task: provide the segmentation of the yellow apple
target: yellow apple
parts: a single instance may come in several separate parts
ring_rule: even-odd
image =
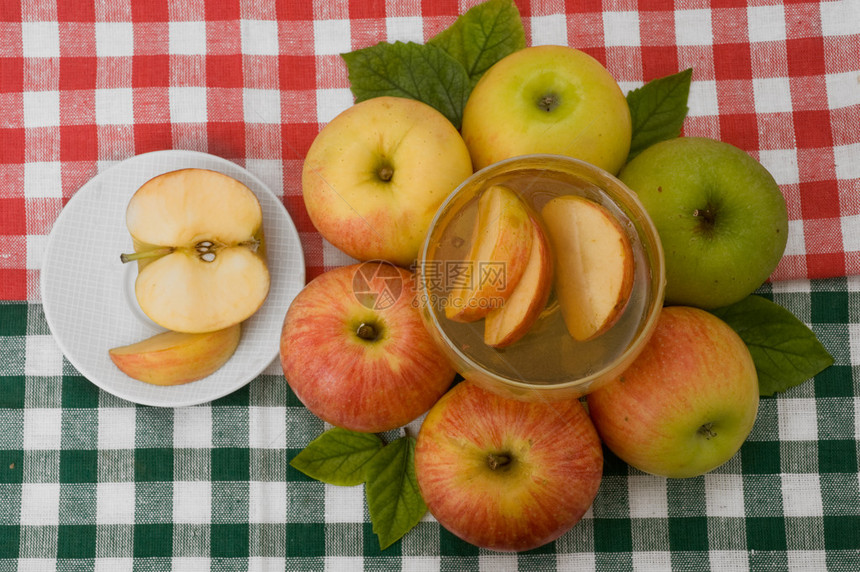
[[[303,197],[310,219],[322,236],[340,250],[359,260],[383,259],[402,266],[409,266],[415,259],[437,209],[450,192],[473,173],[469,153],[459,133],[443,115],[428,105],[414,100],[386,96],[363,101],[345,110],[322,129],[309,148],[303,167],[302,180]]]
[[[525,271],[531,249],[533,223],[527,207],[514,191],[505,186],[494,185],[482,192],[478,200],[477,213],[469,254],[464,263],[462,275],[458,277],[457,287],[450,293],[445,310],[447,318],[455,321],[470,322],[484,317],[495,307],[499,307],[511,294]]]
[[[118,368],[132,378],[155,385],[178,385],[201,379],[213,373],[229,360],[237,348],[240,338],[240,324],[235,324],[224,329],[211,332],[194,334],[169,331],[161,333],[136,343],[111,349],[109,353],[111,359]]]
[[[135,283],[135,295],[142,311],[155,322],[168,330],[195,333],[219,330],[240,322],[251,316],[263,303],[269,291],[270,279],[264,252],[261,205],[253,192],[237,180],[217,172],[203,169],[184,169],[159,175],[142,185],[131,198],[126,211],[126,223],[133,240],[135,253],[122,255],[123,262],[139,261],[139,273]]]
[[[481,78],[470,95],[463,112],[462,133],[476,170],[503,159],[526,154],[543,153],[566,155],[591,163],[613,174],[621,170],[629,151],[632,131],[630,112],[624,95],[615,80],[599,62],[584,52],[565,46],[536,46],[514,52],[493,65]]]
[[[551,290],[553,270],[552,255],[540,223],[532,217],[532,243],[527,265],[522,276],[510,296],[501,307],[490,311],[485,318],[484,333],[484,340],[487,345],[499,348],[510,345],[523,337],[537,320],[545,307]]]
[[[573,195],[564,195],[551,200],[542,208],[542,217],[557,257],[556,264],[555,283],[560,307],[566,327],[573,338],[580,341],[589,340],[603,333],[617,321],[626,305],[632,290],[634,274],[634,258],[629,238],[615,217],[604,207],[586,198]]]

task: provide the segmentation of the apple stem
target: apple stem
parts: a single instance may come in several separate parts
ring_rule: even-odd
[[[392,167],[385,165],[379,169],[378,174],[379,178],[383,181],[390,181],[393,177],[394,171]]]
[[[694,217],[700,217],[705,225],[709,227],[713,226],[715,219],[715,214],[711,208],[706,208],[704,209],[695,209],[693,213]]]
[[[495,471],[506,466],[510,465],[512,460],[509,455],[501,454],[496,454],[490,453],[487,458],[487,463],[490,469]]]
[[[360,338],[367,341],[372,341],[378,338],[378,334],[377,329],[372,325],[367,323],[363,323],[358,326],[356,331],[356,335]]]
[[[713,427],[713,423],[706,423],[700,427],[698,431],[701,435],[707,439],[715,438],[717,435],[712,429]]]
[[[159,248],[131,253],[122,253],[120,256],[121,262],[126,263],[132,261],[149,258],[153,258],[163,256],[172,253],[175,249],[172,247],[165,247],[163,248]]]
[[[540,97],[538,102],[538,106],[544,111],[549,112],[553,111],[559,104],[559,98],[556,94],[550,93]]]

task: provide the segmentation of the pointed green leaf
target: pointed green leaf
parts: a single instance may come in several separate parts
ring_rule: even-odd
[[[367,463],[382,448],[383,444],[379,437],[373,434],[356,432],[336,427],[325,432],[315,439],[291,461],[290,465],[314,479],[334,485],[345,486],[353,486],[365,482],[365,468]]]
[[[427,42],[440,47],[463,65],[470,79],[470,86],[473,87],[487,69],[506,56],[525,47],[526,43],[524,30],[518,9],[511,0],[488,0],[472,8],[456,20],[451,26]]]
[[[367,480],[365,486],[368,507],[372,523],[372,528],[379,538],[380,546],[383,550],[395,542],[416,525],[426,512],[427,508],[419,492],[414,464],[415,437],[404,436],[385,446],[367,465]]]
[[[800,384],[832,365],[834,361],[832,356],[809,328],[788,310],[760,296],[751,295],[737,303],[712,312],[731,326],[747,344],[756,367],[761,395],[769,396]]]
[[[357,102],[381,96],[402,97],[421,101],[437,109],[459,129],[466,100],[470,91],[470,80],[465,68],[444,50],[437,45],[397,42],[393,44],[383,43],[340,55],[347,65],[351,90]]]
[[[631,91],[626,95],[632,121],[632,137],[631,146],[627,161],[631,160],[643,150],[658,142],[678,137],[688,110],[687,105],[692,75],[692,68],[681,72],[651,81],[639,88]]]

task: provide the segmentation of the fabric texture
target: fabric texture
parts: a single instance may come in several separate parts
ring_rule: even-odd
[[[86,2],[79,0],[1,0],[0,5],[0,571],[85,570],[554,570],[860,570],[860,279],[860,0],[776,1],[711,0],[517,1],[529,45],[562,44],[582,49],[602,62],[626,92],[652,79],[693,67],[693,79],[684,134],[717,138],[746,150],[772,172],[788,203],[790,234],[785,257],[761,292],[792,311],[812,328],[835,358],[835,365],[799,387],[762,401],[753,433],[731,462],[698,479],[669,480],[640,473],[607,453],[605,475],[596,501],[581,523],[555,542],[527,554],[501,554],[480,550],[453,537],[429,516],[391,548],[380,552],[361,489],[332,487],[309,479],[287,465],[292,457],[326,428],[290,392],[276,362],[242,390],[207,405],[173,409],[137,406],[100,390],[72,368],[53,340],[42,313],[39,286],[41,256],[54,221],[77,189],[102,170],[135,155],[161,149],[194,149],[232,160],[258,176],[280,197],[299,230],[309,278],[351,261],[320,237],[306,214],[301,195],[302,158],[321,127],[353,103],[341,53],[386,41],[427,41],[477,1],[337,1],[137,0],[129,2]]]

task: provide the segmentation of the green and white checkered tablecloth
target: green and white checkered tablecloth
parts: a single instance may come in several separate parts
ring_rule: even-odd
[[[608,453],[601,488],[591,510],[577,526],[553,543],[530,553],[504,554],[480,550],[453,537],[429,517],[383,553],[370,525],[362,488],[333,487],[309,479],[289,466],[290,459],[326,427],[296,400],[275,363],[242,390],[207,405],[173,409],[136,406],[104,392],[79,375],[63,357],[50,334],[39,303],[0,303],[0,571],[89,570],[116,572],[136,570],[591,570],[860,570],[860,484],[857,479],[860,424],[860,278],[768,285],[761,291],[808,323],[835,357],[835,365],[807,383],[775,397],[762,399],[755,428],[738,455],[709,475],[685,480],[669,480],[635,471]]]

